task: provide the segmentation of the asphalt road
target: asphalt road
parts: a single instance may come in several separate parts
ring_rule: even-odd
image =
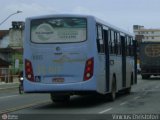
[[[32,118],[37,117],[42,119],[44,117],[49,116],[53,117],[53,115],[59,120],[58,116],[66,119],[69,114],[71,119],[79,118],[84,120],[85,119],[80,117],[85,116],[86,119],[89,116],[88,120],[92,119],[92,117],[96,120],[100,118],[99,115],[103,116],[102,117],[101,120],[105,119],[107,114],[111,116],[107,116],[108,118],[113,119],[114,115],[125,114],[129,114],[126,116],[122,116],[123,119],[127,117],[130,119],[133,118],[129,115],[144,114],[154,114],[155,120],[160,119],[160,116],[155,116],[159,114],[160,114],[160,77],[153,77],[148,80],[141,80],[141,76],[138,76],[138,81],[137,85],[132,86],[131,94],[128,95],[124,94],[118,94],[117,99],[113,102],[107,101],[104,97],[92,95],[90,96],[75,96],[71,97],[70,103],[66,104],[56,104],[51,102],[49,94],[27,94],[19,95],[17,89],[11,91],[7,91],[6,93],[1,92],[0,95],[0,113],[7,113],[15,115],[18,115],[19,118],[23,118],[28,117],[25,115],[33,115]],[[120,118],[116,116],[118,120]],[[9,116],[12,117],[17,117],[15,116]],[[30,118],[25,118],[28,119]]]

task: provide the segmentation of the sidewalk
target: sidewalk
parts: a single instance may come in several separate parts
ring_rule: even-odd
[[[14,77],[13,80],[13,82],[5,83],[7,82],[0,82],[0,91],[5,90],[11,89],[18,88],[19,84],[19,81],[17,77]]]
[[[0,91],[3,90],[11,89],[18,88],[19,84],[19,82],[8,83],[0,82]]]

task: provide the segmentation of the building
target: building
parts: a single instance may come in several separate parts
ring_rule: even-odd
[[[9,41],[9,36],[8,38],[9,30],[0,30],[0,82],[6,81],[7,83],[8,79],[8,77],[7,73],[8,75],[8,71],[10,64],[11,64],[9,58],[10,60],[10,52],[8,48],[7,48]]]
[[[13,74],[14,75],[22,70],[23,62],[23,39],[24,33],[23,35],[24,22],[17,21],[19,22],[12,22],[12,28],[11,28],[8,30],[0,30],[0,82],[11,82],[10,78],[8,77],[12,76],[9,74]]]
[[[137,45],[137,56],[138,60],[137,63],[139,63],[139,56],[140,58],[139,54],[140,50],[140,46],[141,42],[149,41],[158,42],[159,41],[160,43],[160,29],[148,28],[143,27],[145,26],[137,25],[133,25],[133,31],[135,35],[135,39],[136,39],[138,44]]]
[[[24,34],[23,36],[24,32],[23,33],[24,29],[24,22],[18,21],[14,22],[16,21],[12,22],[12,28],[10,28],[9,33],[9,47],[13,48],[14,49],[19,49],[23,48],[23,42]]]
[[[135,25],[133,27],[133,32],[134,30],[135,37],[138,42],[149,41],[155,41],[155,42],[159,41],[160,43],[160,29],[148,28],[143,27],[145,26]]]
[[[9,33],[9,30],[0,30],[0,67],[3,67],[1,66],[5,67],[9,67],[9,61],[8,50],[6,49],[4,49],[8,47],[9,39],[9,35],[8,37]]]

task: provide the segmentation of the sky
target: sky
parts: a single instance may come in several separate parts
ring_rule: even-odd
[[[8,30],[11,26],[11,22],[14,21],[24,21],[27,17],[43,15],[58,14],[65,14],[63,13],[72,14],[86,14],[95,16],[113,25],[133,33],[133,25],[141,25],[145,27],[146,28],[160,28],[160,12],[159,14],[160,9],[159,4],[160,6],[160,0],[0,0],[0,30]],[[18,10],[23,12],[18,14],[13,15],[2,24],[1,24],[6,18],[12,14],[17,12]]]

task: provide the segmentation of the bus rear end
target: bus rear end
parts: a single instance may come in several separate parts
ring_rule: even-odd
[[[54,17],[52,16],[47,17],[30,19],[26,19],[26,26],[25,30],[26,34],[25,38],[24,51],[25,74],[24,87],[25,92],[45,92],[49,93],[56,98],[55,96],[60,96],[60,99],[68,94],[76,92],[91,91],[96,91],[96,83],[94,77],[94,68],[95,62],[93,53],[94,47],[94,43],[89,40],[89,36],[88,27],[89,26],[87,17],[66,17],[58,16]]]
[[[147,79],[152,75],[160,75],[160,43],[158,42],[143,42],[142,44],[141,42],[140,51],[140,63],[141,71],[142,79]]]

